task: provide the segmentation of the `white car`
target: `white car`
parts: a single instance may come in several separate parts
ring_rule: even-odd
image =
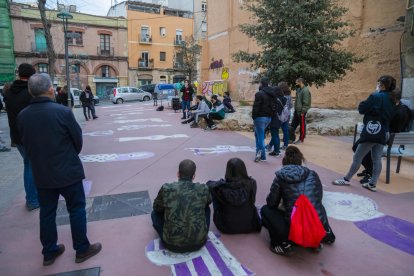
[[[148,101],[152,99],[152,94],[141,89],[133,87],[118,87],[113,89],[113,95],[111,95],[111,99],[114,104],[122,104],[123,102],[130,101],[136,101],[134,100],[143,101]]]
[[[70,89],[74,100],[74,106],[77,107],[81,106],[80,97],[80,96],[83,91],[79,89],[75,88],[72,88]],[[93,98],[94,104],[95,105],[97,105],[99,102],[99,97],[95,95],[94,96],[94,100]]]

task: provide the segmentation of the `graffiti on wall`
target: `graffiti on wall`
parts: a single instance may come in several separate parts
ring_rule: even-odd
[[[226,93],[228,90],[228,84],[226,81],[220,80],[216,80],[214,81],[207,81],[203,82],[202,87],[202,94],[212,96],[210,95],[216,94],[220,96],[223,96],[225,91]]]
[[[213,70],[218,69],[224,67],[224,64],[222,59],[218,60],[214,60],[214,58],[212,58],[212,63],[211,61],[210,68],[208,69]]]

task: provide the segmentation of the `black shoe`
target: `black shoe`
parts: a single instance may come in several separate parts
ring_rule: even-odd
[[[40,205],[39,207],[39,204],[30,204],[26,202],[26,208],[28,211],[32,211],[38,209],[39,209]]]
[[[368,174],[366,170],[361,171],[363,172],[357,174],[358,177],[364,177]]]
[[[182,117],[181,120],[185,120],[186,118],[187,117]]]
[[[271,156],[279,157],[281,155],[280,152],[277,152],[273,151],[268,154]]]
[[[365,184],[371,182],[371,175],[367,173],[360,181],[361,184]]]
[[[90,245],[88,249],[85,252],[81,253],[76,253],[76,258],[75,262],[77,263],[81,263],[94,256],[100,252],[102,248],[102,247],[101,243],[96,243],[91,245]]]
[[[93,120],[97,119],[98,118],[100,117],[96,116],[92,118],[94,119]]]
[[[294,254],[292,245],[286,242],[283,242],[281,245],[271,246],[270,249],[273,253],[280,255],[286,256],[290,256]]]
[[[45,255],[43,262],[43,266],[48,266],[53,264],[57,257],[58,257],[63,254],[63,253],[65,250],[65,246],[63,244],[59,244],[58,246],[58,250],[54,253],[51,255],[47,257]]]

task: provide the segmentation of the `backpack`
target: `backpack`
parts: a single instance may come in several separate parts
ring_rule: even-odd
[[[304,247],[313,248],[317,248],[322,240],[326,236],[326,232],[315,209],[312,204],[307,197],[303,194],[301,194],[296,201],[293,208],[291,216],[291,221],[289,235],[288,239],[296,244]]]
[[[280,121],[283,123],[288,121],[290,117],[290,111],[288,106],[288,102],[287,100],[284,106],[283,105],[283,103],[279,100],[281,99],[277,99],[282,106],[283,106],[283,109],[280,115],[279,114],[277,115]]]

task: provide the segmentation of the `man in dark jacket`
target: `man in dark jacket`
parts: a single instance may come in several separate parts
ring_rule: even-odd
[[[56,212],[59,196],[62,195],[65,199],[70,218],[73,246],[76,251],[76,263],[80,263],[97,254],[101,249],[101,243],[90,244],[86,235],[86,226],[85,195],[83,186],[84,172],[82,164],[78,155],[82,148],[82,131],[70,109],[54,102],[54,92],[49,74],[35,74],[30,79],[28,84],[30,93],[34,98],[31,104],[20,113],[17,118],[18,129],[25,149],[33,167],[33,174],[38,190],[38,195],[40,206],[40,239],[43,246],[42,254],[44,255],[43,265],[50,265],[64,252],[65,248],[63,244],[57,244]]]
[[[33,66],[23,62],[18,68],[19,79],[13,82],[9,90],[4,94],[4,101],[7,107],[9,127],[12,147],[17,147],[17,148],[23,159],[24,165],[24,171],[23,175],[24,179],[24,187],[26,195],[26,208],[30,211],[39,208],[37,192],[32,173],[32,165],[23,146],[17,127],[17,117],[20,111],[29,105],[32,100],[32,96],[28,93],[28,79],[36,72]]]
[[[273,116],[275,109],[275,97],[274,90],[269,86],[269,82],[268,78],[262,78],[259,90],[255,95],[255,99],[253,105],[252,116],[254,123],[254,127],[256,146],[256,151],[255,162],[266,161],[266,157],[265,144],[264,140],[265,138],[265,130],[271,121],[271,117]]]
[[[293,143],[298,144],[303,143],[306,135],[306,115],[311,106],[311,94],[309,90],[308,86],[305,85],[305,80],[302,78],[298,78],[296,81],[297,90],[296,88],[295,110],[294,115],[291,126],[295,130],[300,124],[300,136],[298,140]]]

